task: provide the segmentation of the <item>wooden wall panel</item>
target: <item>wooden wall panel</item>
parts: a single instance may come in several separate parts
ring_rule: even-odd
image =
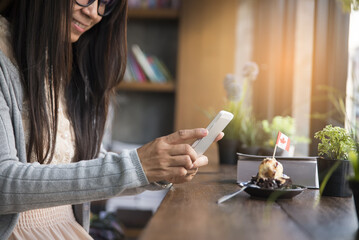
[[[223,84],[223,80],[226,74],[234,72],[235,46],[235,29],[238,0],[232,0],[220,1],[214,0],[184,0],[182,3],[179,38],[179,53],[177,79],[176,102],[175,129],[182,129],[198,127],[205,127],[210,121],[203,112],[211,108],[220,110],[224,102],[225,94]]]

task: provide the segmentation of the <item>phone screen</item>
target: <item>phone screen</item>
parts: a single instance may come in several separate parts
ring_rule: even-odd
[[[203,138],[196,141],[192,146],[197,153],[197,154],[201,155],[206,151],[216,138],[220,132],[224,131],[223,130],[229,123],[233,118],[233,114],[229,112],[221,110],[208,126],[207,128],[208,132],[209,132],[207,136]]]

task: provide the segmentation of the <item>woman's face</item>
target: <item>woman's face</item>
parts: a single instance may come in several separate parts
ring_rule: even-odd
[[[90,29],[96,24],[101,21],[102,17],[98,15],[98,10],[97,12],[98,5],[98,1],[96,0],[94,3],[89,6],[85,7],[80,6],[74,2],[73,7],[73,12],[71,24],[71,41],[72,43],[76,42],[83,33]]]

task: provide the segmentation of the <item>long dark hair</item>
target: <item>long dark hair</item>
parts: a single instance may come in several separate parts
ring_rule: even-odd
[[[30,132],[27,151],[27,158],[29,162],[33,154],[38,162],[44,163],[45,159],[52,159],[56,142],[56,137],[58,117],[57,111],[59,103],[60,88],[64,89],[68,115],[74,130],[76,147],[74,161],[91,159],[97,156],[103,136],[110,96],[123,77],[126,64],[126,55],[127,47],[126,42],[127,0],[117,0],[116,7],[112,12],[80,37],[76,43],[70,44],[70,29],[73,0],[34,0],[28,1],[18,0],[13,3],[11,17],[13,46],[15,56],[21,75],[25,96],[29,102]]]

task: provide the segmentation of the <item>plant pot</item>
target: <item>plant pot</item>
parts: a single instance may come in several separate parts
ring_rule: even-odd
[[[238,149],[239,141],[235,139],[223,139],[217,142],[218,146],[219,156],[220,164],[229,164],[233,165],[237,164],[237,154],[236,154]]]
[[[323,196],[342,197],[351,197],[352,195],[347,178],[349,174],[350,167],[350,163],[348,160],[334,160],[321,158],[317,158],[319,181],[320,186],[322,186],[323,181],[330,170],[336,163],[338,161],[340,161],[340,163],[330,176],[328,181],[326,184],[322,194]]]
[[[349,180],[349,185],[351,189],[353,194],[354,200],[357,216],[358,222],[359,220],[359,181],[353,180]]]

